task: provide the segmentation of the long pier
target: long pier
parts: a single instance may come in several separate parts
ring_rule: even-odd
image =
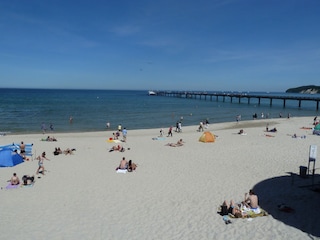
[[[316,110],[319,110],[320,97],[310,96],[284,96],[256,94],[233,93],[212,93],[202,92],[170,91],[157,91],[155,95],[162,96],[166,96],[182,98],[204,99],[205,100],[210,99],[211,102],[215,98],[218,102],[220,98],[224,103],[227,98],[229,98],[232,104],[235,98],[238,103],[241,103],[241,99],[247,99],[247,103],[250,104],[251,99],[257,99],[260,106],[261,99],[269,99],[270,106],[272,106],[273,100],[277,99],[283,101],[283,106],[285,109],[287,100],[296,100],[298,103],[298,107],[301,108],[302,101],[314,101],[316,104]]]

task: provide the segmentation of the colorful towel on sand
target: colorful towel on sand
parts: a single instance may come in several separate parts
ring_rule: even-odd
[[[6,189],[16,189],[21,185],[12,185],[10,182],[6,187]]]
[[[163,137],[156,137],[152,138],[152,140],[165,140],[167,138]]]
[[[113,143],[121,143],[121,141],[119,140],[109,139],[105,141],[108,141],[106,142]]]
[[[269,214],[265,210],[260,207],[259,206],[259,211],[258,213],[253,210],[248,208],[244,206],[241,206],[242,218],[253,218],[263,216],[268,216]],[[231,213],[226,213],[228,212],[226,206],[220,206],[218,210],[218,213],[222,216],[229,216],[231,218],[237,218]],[[225,207],[225,209],[222,208]]]
[[[28,184],[26,185],[22,184],[21,187],[24,188],[33,187],[34,183],[30,184]]]
[[[127,169],[117,169],[116,172],[119,173],[127,173],[128,172]]]
[[[260,213],[256,213],[253,211],[245,211],[245,215],[246,214],[243,218],[252,218],[264,216],[268,216],[268,214],[264,209],[260,208]],[[236,218],[233,214],[229,213],[228,215],[232,218]]]

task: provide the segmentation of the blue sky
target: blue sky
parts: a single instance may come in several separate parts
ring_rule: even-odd
[[[320,0],[185,0],[181,1],[169,0],[154,1],[140,0],[95,1],[39,0],[1,0],[0,5],[0,87],[96,89],[126,89],[236,91],[284,91],[289,88],[312,84],[320,86]]]

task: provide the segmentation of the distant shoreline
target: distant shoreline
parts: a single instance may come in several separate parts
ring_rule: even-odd
[[[240,122],[232,121],[228,121],[217,123],[213,123],[209,124],[211,130],[213,125],[215,130],[224,130],[231,129],[248,128],[265,127],[267,123],[271,126],[279,124],[283,121],[290,121],[290,119],[284,118],[271,118],[269,119],[265,118],[263,119],[257,119],[238,121]],[[47,132],[43,134],[41,131],[37,132],[28,132],[14,133],[10,132],[6,135],[17,136],[31,135],[52,136],[58,135],[87,134],[91,135],[94,134],[102,134],[106,133],[107,135],[111,137],[113,132],[117,132],[117,129],[106,129],[103,131],[90,131],[54,132],[56,131],[51,132]],[[137,132],[153,130],[157,134],[161,128],[164,130],[165,135],[170,126],[166,126],[168,127],[148,128],[132,129],[127,128],[128,132]],[[182,126],[183,131],[187,130],[188,131],[197,130],[199,126],[197,125],[190,125],[186,126]],[[309,118],[309,116],[300,116],[296,117],[291,117],[295,119],[300,119]],[[310,124],[312,124],[313,117],[310,117]],[[6,136],[0,136],[1,138]],[[5,132],[0,132],[1,134]],[[175,129],[175,126],[172,127]]]

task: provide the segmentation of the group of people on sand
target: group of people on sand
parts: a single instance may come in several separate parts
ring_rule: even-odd
[[[269,125],[267,122],[266,128],[266,132],[277,132],[278,131],[276,127],[272,128],[273,129],[269,129]]]
[[[266,132],[277,132],[278,131],[277,128],[273,127],[275,128],[270,129],[266,128]]]
[[[116,170],[127,170],[128,172],[132,172],[132,171],[136,170],[137,166],[132,160],[127,161],[125,157],[123,157],[122,160],[121,160],[119,165]]]
[[[56,141],[58,140],[54,137],[47,136],[48,137],[44,140],[46,141],[48,141],[53,142],[51,141]]]
[[[53,153],[55,155],[63,154],[64,153],[65,155],[69,155],[73,154],[74,150],[75,151],[77,150],[74,148],[70,149],[70,148],[65,149],[67,150],[62,151],[59,146],[57,149],[56,147]]]
[[[119,144],[114,146],[108,151],[111,152],[115,151],[124,152],[125,150],[125,148]]]
[[[261,209],[258,204],[258,197],[254,192],[252,189],[248,192],[250,193],[245,193],[245,197],[243,202],[236,204],[232,199],[229,204],[226,200],[222,203],[221,208],[221,215],[227,215],[231,214],[232,215],[236,218],[243,218],[247,217],[250,212],[256,214],[257,214],[261,213]],[[227,222],[225,223],[229,223],[231,222]]]
[[[22,178],[22,184],[25,185],[32,185],[34,182],[34,176],[24,175]],[[13,173],[13,175],[10,180],[11,185],[20,185],[20,180],[16,173]]]
[[[44,162],[46,160],[50,161],[51,160],[46,157],[46,152],[42,152],[42,154],[37,157],[36,160],[38,160],[38,167],[36,171],[37,176],[39,174],[45,175],[45,171]],[[63,151],[58,147],[59,148],[55,148],[54,155],[58,155],[64,153],[65,155],[70,154],[72,154],[76,149],[72,148],[74,149],[67,148],[67,149]],[[25,175],[22,177],[23,185],[29,185],[33,184],[34,180],[34,176]],[[10,180],[11,185],[18,185],[20,184],[20,180],[16,173],[13,173],[13,175]]]
[[[112,139],[115,140],[119,140],[120,135],[122,134],[122,138],[121,140],[122,142],[126,142],[127,140],[127,130],[125,126],[123,129],[121,123],[120,125],[119,123],[118,128],[116,132],[113,132],[113,136]]]
[[[209,123],[208,119],[203,120],[205,121],[200,121],[199,126],[197,130],[197,131],[202,132],[203,132],[205,127],[207,129],[209,127]]]

